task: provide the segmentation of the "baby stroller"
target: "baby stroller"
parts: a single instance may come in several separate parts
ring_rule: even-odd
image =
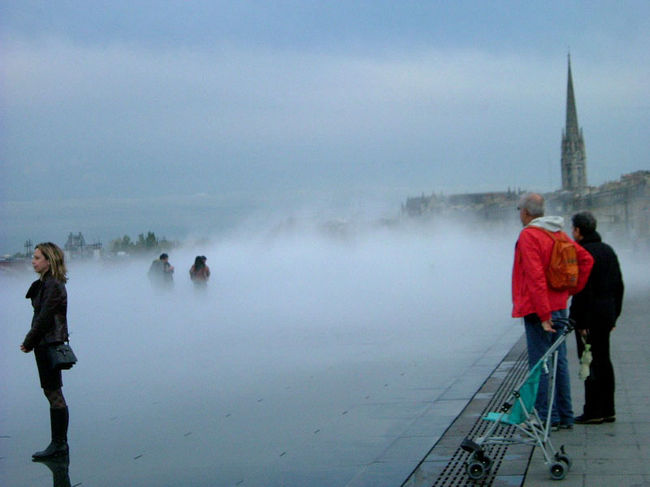
[[[554,396],[558,357],[558,349],[574,328],[571,320],[553,320],[566,325],[554,343],[529,372],[519,386],[512,391],[497,413],[492,411],[481,419],[492,422],[484,435],[473,440],[467,437],[461,442],[461,448],[471,454],[466,464],[466,473],[471,480],[482,480],[489,474],[493,461],[485,453],[484,447],[488,445],[502,445],[525,444],[541,447],[545,460],[545,464],[549,466],[552,480],[563,480],[571,467],[571,460],[562,447],[557,452],[550,439],[552,403]],[[546,418],[540,418],[534,407],[542,372],[549,372],[548,389],[548,413]],[[516,429],[508,428],[511,436],[493,436],[498,425],[509,425]]]

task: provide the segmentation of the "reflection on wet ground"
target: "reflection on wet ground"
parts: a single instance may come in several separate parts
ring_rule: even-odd
[[[215,384],[206,377],[203,383],[186,388],[179,382],[170,389],[164,383],[151,388],[125,376],[122,390],[109,391],[99,397],[91,387],[87,396],[78,394],[85,388],[74,368],[66,379],[71,414],[70,437],[71,456],[70,485],[189,486],[281,486],[326,485],[330,486],[399,485],[429,450],[511,346],[516,334],[512,338],[502,336],[479,357],[459,350],[454,364],[433,360],[397,361],[385,370],[379,362],[359,363],[308,370],[301,374],[264,370],[261,363],[249,363],[258,369],[259,381],[223,398]],[[31,453],[49,441],[46,402],[33,391],[21,402],[11,401],[9,414],[3,415],[2,430],[11,433],[0,440],[2,448],[0,485],[37,487],[52,485],[53,473],[30,460]],[[58,469],[56,478],[63,478],[63,469]],[[307,364],[294,363],[299,370]]]
[[[71,487],[69,472],[69,468],[70,460],[69,455],[59,457],[46,460],[33,461],[35,462],[45,466],[50,470],[52,477],[52,487]]]
[[[481,250],[449,251],[432,266],[432,253],[437,251],[430,238],[389,243],[379,239],[346,248],[318,241],[248,249],[243,244],[212,252],[220,260],[206,293],[198,297],[189,282],[178,281],[169,295],[154,294],[145,279],[149,262],[115,269],[73,268],[68,286],[71,343],[80,362],[64,375],[64,391],[70,411],[70,478],[72,486],[264,486],[393,487],[404,481],[523,332],[519,324],[507,319],[486,321],[486,316],[508,316],[508,293],[485,290],[497,282],[507,282],[506,276],[480,280],[475,271],[490,242],[475,242]],[[39,388],[34,358],[17,350],[32,316],[24,295],[29,278],[0,283],[0,307],[5,315],[0,343],[0,486],[43,487],[52,485],[52,471],[31,461],[31,454],[49,442],[48,404]],[[501,258],[497,247],[493,250],[494,268],[508,274],[511,245]],[[460,245],[456,240],[439,244],[455,248]]]

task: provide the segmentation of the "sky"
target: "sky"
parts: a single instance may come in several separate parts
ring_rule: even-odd
[[[650,5],[647,1],[540,2],[310,1],[1,1],[0,6],[0,156],[2,175],[0,185],[1,249],[28,237],[82,231],[102,236],[150,230],[176,237],[197,229],[190,215],[213,214],[225,219],[247,208],[310,201],[331,205],[343,202],[371,201],[396,211],[407,197],[421,194],[492,191],[513,188],[547,191],[560,187],[560,142],[565,119],[567,56],[570,51],[579,122],[585,134],[588,182],[594,186],[649,166],[647,156],[650,121]],[[191,208],[178,215],[178,206]]]

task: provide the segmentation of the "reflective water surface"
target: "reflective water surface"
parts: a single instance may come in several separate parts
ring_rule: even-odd
[[[80,362],[64,375],[64,391],[70,407],[70,486],[305,486],[400,485],[520,335],[520,325],[509,318],[509,278],[512,242],[486,238],[480,241],[457,234],[408,236],[378,231],[370,235],[347,239],[325,238],[318,234],[282,235],[267,239],[236,240],[168,252],[176,270],[174,290],[165,293],[152,289],[145,275],[151,260],[128,260],[115,264],[70,262],[68,287],[71,340]],[[55,476],[49,466],[31,462],[31,453],[49,443],[48,404],[40,391],[33,356],[18,351],[32,315],[24,294],[34,275],[0,273],[2,320],[0,414],[0,486],[52,486]],[[213,273],[205,293],[195,293],[186,272],[197,254],[207,255]]]

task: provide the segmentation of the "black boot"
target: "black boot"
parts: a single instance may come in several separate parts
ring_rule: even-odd
[[[34,453],[32,456],[34,460],[40,460],[62,456],[68,454],[69,450],[67,442],[67,435],[69,416],[67,407],[64,408],[50,409],[51,429],[52,441],[45,450]]]

